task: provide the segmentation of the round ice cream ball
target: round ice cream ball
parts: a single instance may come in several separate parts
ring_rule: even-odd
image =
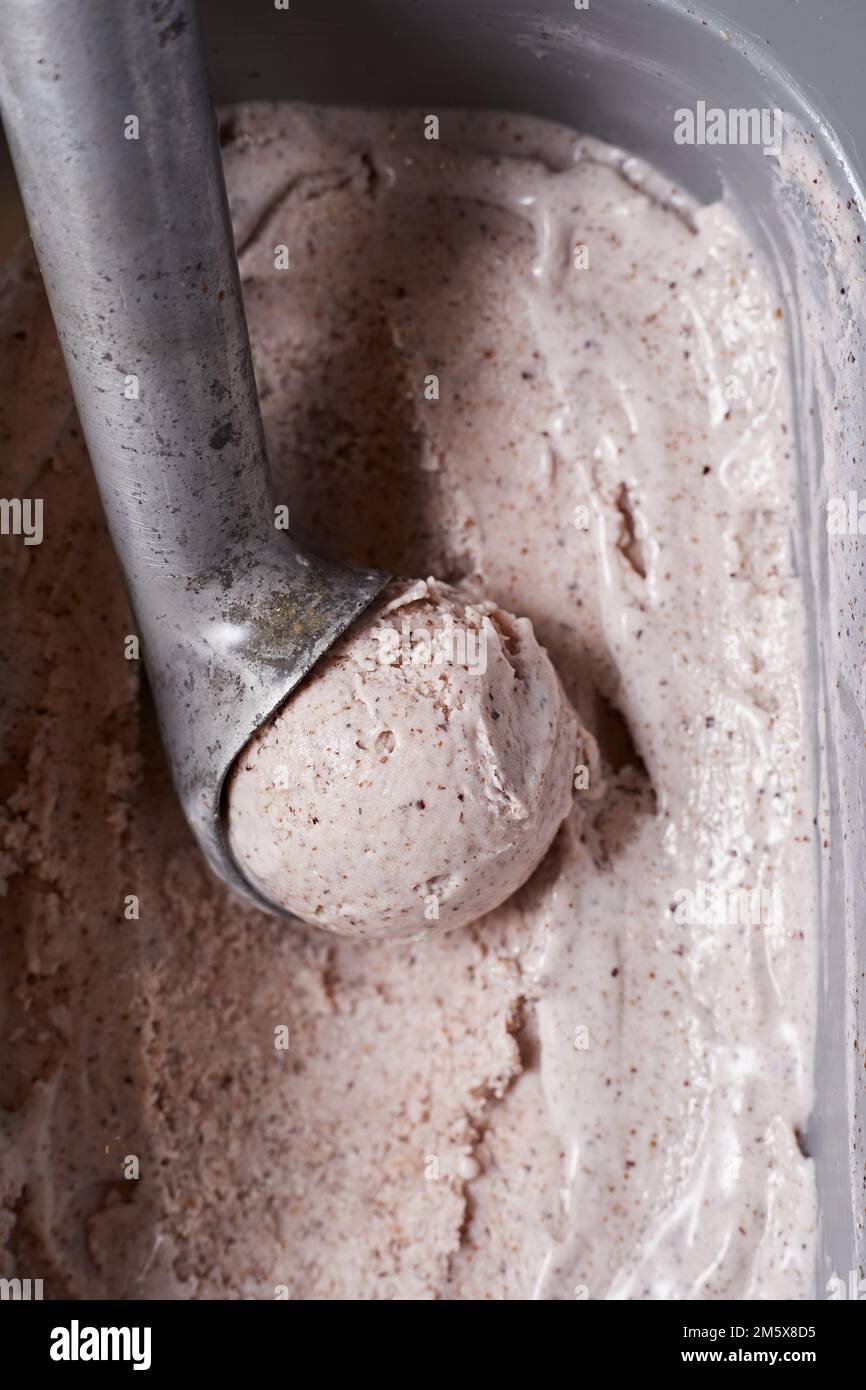
[[[571,804],[578,724],[553,667],[527,619],[516,618],[451,586],[433,581],[395,581],[335,645],[239,756],[228,781],[226,808],[229,842],[239,866],[267,897],[308,922],[352,937],[402,937],[466,925],[491,910],[521,886],[543,857]]]

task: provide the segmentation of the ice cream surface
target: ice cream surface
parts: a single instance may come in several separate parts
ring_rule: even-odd
[[[308,921],[347,936],[400,937],[466,925],[492,910],[524,883],[540,862],[570,807],[576,760],[576,721],[548,658],[535,639],[531,624],[433,579],[411,583],[396,581],[323,659],[239,758],[229,780],[225,811],[231,848],[242,868],[273,901]]]
[[[438,141],[425,140],[423,114],[271,106],[225,113],[224,158],[276,495],[300,541],[336,560],[437,579],[530,620],[600,758],[530,882],[479,923],[409,941],[348,941],[244,907],[208,875],[170,790],[140,663],[124,659],[134,623],[126,604],[36,271],[24,249],[1,286],[4,495],[44,500],[44,543],[3,536],[2,863],[2,1273],[44,1278],[46,1296],[341,1299],[807,1298],[814,1295],[815,1181],[802,1139],[812,1103],[814,956],[813,819],[801,591],[789,548],[796,521],[787,316],[748,241],[724,205],[699,206],[635,160],[545,121],[443,112]]]

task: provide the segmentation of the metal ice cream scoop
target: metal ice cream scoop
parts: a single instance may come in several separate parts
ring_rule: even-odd
[[[341,567],[303,553],[277,524],[217,138],[195,11],[190,0],[63,0],[62,5],[0,0],[0,105],[32,234],[112,536],[126,578],[166,748],[184,812],[214,871],[250,899],[274,910],[234,864],[223,828],[220,800],[227,773],[252,735],[385,584],[387,575]]]

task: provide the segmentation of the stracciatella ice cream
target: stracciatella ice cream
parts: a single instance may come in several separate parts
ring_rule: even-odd
[[[424,139],[424,114],[326,111],[275,105],[226,114],[224,158],[275,490],[299,541],[333,559],[436,580],[527,618],[598,751],[556,837],[530,881],[476,923],[407,941],[348,940],[248,908],[208,874],[171,791],[139,662],[124,658],[133,631],[38,278],[26,249],[2,284],[3,495],[44,499],[44,543],[2,537],[2,869],[1,1273],[45,1278],[45,1297],[375,1299],[803,1299],[814,1295],[815,1184],[803,1137],[812,1101],[814,854],[801,586],[790,556],[795,465],[786,314],[756,255],[725,205],[698,207],[634,159],[543,121],[441,113],[439,141]]]
[[[577,724],[548,657],[535,639],[531,624],[433,579],[393,585],[317,664],[312,673],[240,755],[230,777],[225,808],[230,845],[242,869],[272,901],[312,923],[347,936],[407,936],[431,929],[461,927],[489,912],[523,884],[542,859],[570,807],[575,774]]]

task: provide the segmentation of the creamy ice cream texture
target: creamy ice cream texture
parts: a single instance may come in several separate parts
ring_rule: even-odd
[[[36,547],[3,536],[1,868],[3,872],[0,1274],[44,1277],[46,1297],[307,1298],[805,1298],[814,1295],[815,1181],[802,1141],[812,1101],[814,854],[801,586],[789,559],[796,518],[786,315],[754,252],[725,206],[698,207],[637,161],[542,121],[445,113],[438,142],[424,140],[422,115],[275,107],[229,112],[223,124],[225,164],[275,488],[301,541],[335,559],[441,581],[528,619],[600,756],[549,849],[531,880],[480,922],[408,941],[348,941],[241,905],[205,871],[171,791],[140,664],[123,657],[133,630],[37,274],[26,248],[0,286],[3,495],[43,497],[45,541]],[[709,916],[721,894],[779,888],[782,908],[769,917]],[[276,245],[291,247],[291,270],[275,271]]]
[[[397,582],[336,645],[241,755],[230,777],[225,806],[230,844],[241,867],[273,901],[311,922],[347,936],[408,936],[425,930],[463,926],[495,908],[521,885],[540,862],[569,809],[576,758],[576,723],[552,666],[528,622],[432,579],[415,583]]]

